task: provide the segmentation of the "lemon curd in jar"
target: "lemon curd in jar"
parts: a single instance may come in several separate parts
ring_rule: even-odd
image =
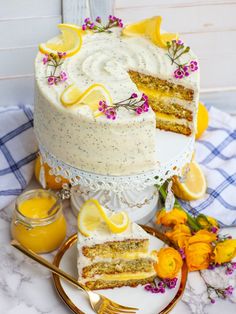
[[[36,190],[32,190],[24,193],[18,197],[12,221],[11,228],[12,237],[18,241],[24,246],[32,250],[37,253],[46,253],[54,250],[59,247],[65,238],[66,234],[66,222],[62,210],[62,205],[61,201],[53,192],[40,189]]]

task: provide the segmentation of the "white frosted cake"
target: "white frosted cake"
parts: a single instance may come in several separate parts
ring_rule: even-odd
[[[190,49],[173,62],[173,55],[174,43],[169,49],[160,47],[148,36],[140,34],[134,36],[121,27],[114,27],[108,32],[98,32],[91,27],[90,31],[81,31],[82,44],[80,50],[71,56],[66,57],[57,69],[63,74],[55,81],[51,81],[52,72],[48,61],[41,62],[45,57],[42,51],[38,53],[35,64],[35,75],[36,79],[34,123],[37,137],[42,146],[59,159],[70,165],[86,171],[102,174],[119,175],[129,175],[157,168],[156,150],[159,148],[156,144],[156,127],[166,130],[181,133],[185,135],[192,135],[195,130],[199,91],[199,71],[197,71],[197,58]],[[135,109],[130,110],[122,105],[116,112],[115,119],[104,114],[94,115],[94,107],[74,103],[70,106],[65,106],[62,101],[62,95],[66,88],[76,85],[82,94],[96,83],[102,84],[108,92],[113,104],[125,103],[133,94],[138,99],[142,99],[142,93],[148,94],[150,108],[140,109],[142,114]],[[52,41],[60,40],[59,36]],[[183,45],[179,40],[178,47]]]

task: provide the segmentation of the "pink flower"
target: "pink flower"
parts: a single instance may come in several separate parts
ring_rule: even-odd
[[[131,96],[131,98],[137,98],[138,97],[137,93],[132,93]]]
[[[177,40],[176,44],[177,42],[177,45],[182,45],[180,46],[184,45],[183,41],[181,40]]]
[[[99,101],[99,106],[98,110],[104,113],[105,113],[105,112],[107,108],[107,106],[106,101]]]
[[[48,83],[49,85],[53,85],[57,83],[56,77],[52,76],[48,77]]]
[[[236,270],[236,262],[232,262],[231,264],[233,269]]]
[[[110,22],[114,22],[116,18],[114,17],[116,16],[109,15],[109,20]]]
[[[187,70],[189,70],[188,66],[184,66],[183,68],[184,74],[184,76],[189,76],[189,71]]]
[[[148,112],[149,110],[149,104],[146,102],[144,102],[141,107],[143,111],[144,112]]]
[[[143,110],[141,106],[139,107],[137,107],[135,111],[137,115],[138,114],[139,115],[143,113]]]
[[[142,96],[142,100],[147,101],[148,100],[148,96],[147,95],[143,93]]]
[[[82,30],[85,31],[87,29],[87,25],[83,24],[82,26]]]
[[[92,22],[89,27],[91,29],[93,29],[95,26],[94,22],[93,24]]]
[[[89,18],[85,18],[84,23],[86,24],[90,23],[90,18],[88,17]]]
[[[177,79],[182,79],[185,75],[185,73],[183,69],[181,68],[179,68],[175,70],[174,73],[174,77]]]
[[[227,287],[224,292],[225,294],[225,296],[231,296],[234,290],[233,285],[232,287],[231,285]]]
[[[117,114],[116,109],[112,108],[108,108],[105,112],[106,117],[109,119],[115,120],[117,116]]]
[[[43,60],[43,64],[45,65],[49,60],[49,55],[47,54],[45,54]]]
[[[189,65],[189,69],[193,72],[198,70],[198,62],[193,60],[194,61],[191,61]]]
[[[60,58],[65,58],[66,54],[66,52],[57,52],[59,58],[62,59]]]
[[[96,17],[96,22],[99,23],[101,23],[101,17],[99,16]]]
[[[61,71],[60,74],[60,80],[63,82],[67,80],[68,78],[67,73],[65,71]]]

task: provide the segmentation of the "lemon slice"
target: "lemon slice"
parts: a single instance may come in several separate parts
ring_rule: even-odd
[[[59,24],[58,27],[61,31],[61,35],[56,37],[45,43],[43,43],[39,45],[39,49],[42,53],[47,54],[57,54],[57,52],[66,52],[66,57],[72,56],[77,53],[80,49],[82,44],[82,30],[78,26],[69,24]]]
[[[170,41],[175,40],[178,38],[178,34],[174,33],[162,33],[161,35],[161,28],[162,18],[161,16],[157,16],[152,18],[147,22],[146,29],[146,36],[150,38],[153,43],[162,48],[166,48],[167,46],[167,42]]]
[[[194,161],[192,161],[192,162],[185,167],[184,167],[183,172],[184,173],[186,172],[184,180],[184,182],[181,182],[177,176],[173,177],[173,184],[172,189],[175,195],[181,199],[188,201],[195,200],[199,199],[203,197],[206,191],[207,185],[206,187],[206,182],[205,177],[199,165]],[[189,171],[187,173],[186,168],[187,167],[189,167]]]
[[[79,230],[83,235],[87,237],[91,235],[95,230],[99,231],[104,228],[104,223],[108,229],[113,233],[119,233],[124,232],[127,228],[129,224],[129,220],[128,215],[124,212],[120,212],[109,217],[108,217],[106,213],[98,201],[94,199],[90,199],[83,204],[80,210],[78,217],[78,226]]]
[[[160,16],[156,16],[151,18],[143,20],[139,22],[128,25],[123,29],[122,34],[128,36],[136,36],[140,35],[143,36],[147,36],[153,43],[162,48],[166,48],[167,44],[166,43],[178,38],[178,34],[174,33],[162,33],[161,35],[161,29],[162,17]]]
[[[60,99],[62,103],[65,107],[70,106],[76,107],[77,106],[85,105],[89,106],[95,117],[96,117],[102,114],[98,109],[99,101],[103,101],[102,100],[106,101],[107,106],[110,106],[112,103],[112,99],[109,92],[105,87],[105,86],[101,84],[96,83],[92,85],[82,93],[81,92],[79,88],[74,84],[71,85],[66,88],[61,95]]]
[[[92,85],[79,97],[79,98],[77,102],[79,104],[85,104],[89,106],[92,111],[97,113],[99,112],[98,109],[99,101],[106,101],[107,106],[110,106],[112,103],[112,99],[109,92],[105,87],[105,86],[101,84],[96,83]]]
[[[60,99],[62,103],[65,107],[71,106],[78,102],[79,99],[82,94],[82,92],[75,83],[70,85],[62,92]]]
[[[129,224],[129,218],[127,213],[123,211],[121,211],[111,216],[107,221],[107,223],[111,232],[115,233],[119,233],[124,232],[127,228]]]
[[[127,25],[122,31],[122,34],[126,36],[132,36],[145,35],[146,30],[146,26],[149,20],[150,19],[146,19],[139,22]]]

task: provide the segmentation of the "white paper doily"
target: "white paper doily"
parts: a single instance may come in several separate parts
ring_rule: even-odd
[[[43,159],[52,169],[52,173],[56,175],[60,175],[70,180],[72,185],[77,185],[79,184],[94,191],[101,190],[111,190],[116,193],[118,193],[128,189],[130,190],[135,189],[140,191],[145,189],[146,187],[154,185],[154,184],[161,185],[169,178],[175,175],[181,175],[181,170],[186,163],[190,162],[193,152],[195,139],[194,135],[189,137],[176,133],[159,130],[157,128],[156,133],[156,146],[158,166],[153,170],[128,176],[109,176],[88,172],[68,165],[45,149],[38,139],[39,143],[39,148]]]

